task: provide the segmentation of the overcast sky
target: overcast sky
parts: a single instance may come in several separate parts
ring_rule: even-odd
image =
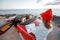
[[[53,0],[47,0],[43,1],[39,0],[0,0],[0,9],[34,9],[47,8],[58,8],[59,10],[60,5],[44,5],[47,3],[55,1]]]

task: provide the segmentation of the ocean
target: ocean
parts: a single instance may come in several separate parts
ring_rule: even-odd
[[[47,10],[48,9],[8,9],[4,10],[0,10],[0,14],[29,14],[36,15],[36,16]],[[52,9],[54,15],[60,16],[60,9]]]

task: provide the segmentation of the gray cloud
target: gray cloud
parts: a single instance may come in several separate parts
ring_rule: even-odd
[[[51,2],[47,4],[45,5],[60,5],[60,0],[58,1]]]
[[[37,0],[36,3],[38,3],[42,1],[43,0]]]
[[[56,0],[51,2],[50,2],[45,5],[59,5],[60,4],[60,0]],[[37,3],[42,2],[42,0],[38,0],[36,1]]]

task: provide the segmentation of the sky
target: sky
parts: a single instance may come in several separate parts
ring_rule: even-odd
[[[57,0],[0,0],[0,9],[36,9],[49,8],[55,8],[60,9],[59,6],[60,8],[60,4],[54,5],[50,4],[52,5],[49,4],[55,2]],[[47,4],[49,5],[46,5]]]

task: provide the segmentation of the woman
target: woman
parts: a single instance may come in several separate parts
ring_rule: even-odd
[[[48,40],[46,38],[50,32],[51,32],[53,28],[52,25],[52,21],[53,17],[52,10],[50,9],[45,12],[41,14],[41,17],[40,22],[41,20],[39,27],[37,27],[37,30],[35,34],[36,36],[37,34],[36,39],[37,40]]]

